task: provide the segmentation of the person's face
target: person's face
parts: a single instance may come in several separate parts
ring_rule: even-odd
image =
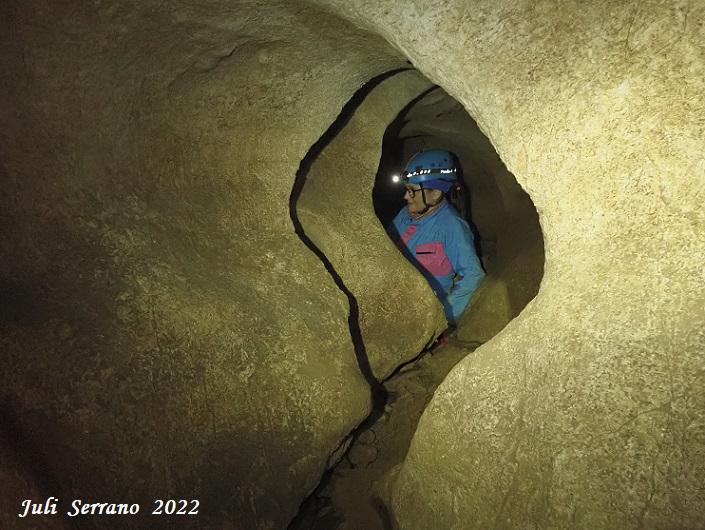
[[[431,204],[435,204],[438,200],[442,192],[438,190],[426,188],[421,193],[421,188],[418,184],[410,183],[405,184],[406,191],[405,189],[404,197],[407,203],[407,211],[409,214],[418,213],[424,210],[427,206],[424,202],[424,193],[426,198],[426,203]]]

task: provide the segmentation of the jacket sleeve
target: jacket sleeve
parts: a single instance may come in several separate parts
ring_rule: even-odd
[[[444,304],[447,319],[451,325],[456,325],[481,280],[486,275],[475,250],[473,234],[465,222],[457,222],[449,231],[445,246],[446,254],[458,278],[447,297]]]
[[[402,223],[402,216],[404,212],[403,208],[394,218],[387,228],[387,232],[392,241],[396,244],[400,238],[401,234],[400,231],[400,227]]]

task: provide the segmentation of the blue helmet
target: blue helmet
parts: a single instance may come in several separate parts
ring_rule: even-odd
[[[403,174],[403,180],[417,184],[425,183],[429,183],[434,180],[442,180],[452,184],[456,179],[456,172],[451,153],[445,150],[433,149],[418,152],[409,161]]]

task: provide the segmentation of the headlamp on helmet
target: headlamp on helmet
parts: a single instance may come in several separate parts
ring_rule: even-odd
[[[418,152],[409,161],[403,173],[392,177],[393,182],[412,183],[421,185],[423,187],[439,189],[445,192],[452,187],[452,183],[456,181],[457,177],[451,153],[444,150],[432,149]]]

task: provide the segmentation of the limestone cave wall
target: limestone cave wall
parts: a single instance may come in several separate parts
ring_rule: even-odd
[[[359,87],[381,73],[408,65],[389,45],[316,8],[273,3],[97,3],[35,2],[3,7],[2,28],[1,182],[2,404],[4,454],[1,482],[18,486],[3,490],[2,528],[22,527],[20,500],[36,496],[141,502],[143,518],[96,518],[91,522],[103,528],[156,527],[175,523],[148,515],[157,498],[200,499],[201,516],[179,521],[188,527],[283,528],[336,455],[349,432],[370,412],[370,387],[360,370],[348,324],[349,303],[320,260],[296,235],[289,202],[301,161]],[[387,353],[386,366],[396,365],[419,351],[413,344]],[[433,331],[418,329],[414,341],[428,342]]]
[[[368,362],[378,379],[412,356],[443,327],[439,308],[421,281],[384,281],[413,273],[375,223],[370,196],[385,123],[425,88],[437,83],[468,111],[537,208],[547,260],[538,296],[495,337],[458,365],[434,395],[394,484],[391,506],[399,528],[699,528],[705,524],[704,352],[705,160],[702,153],[705,125],[705,8],[698,2],[461,1],[323,0],[308,3],[239,1],[77,3],[34,0],[3,6],[0,93],[0,426],[0,483],[0,527],[27,528],[15,515],[23,498],[53,496],[142,503],[143,518],[41,519],[47,528],[93,524],[103,528],[173,527],[173,521],[148,516],[154,498],[202,499],[202,517],[179,521],[186,528],[285,528],[302,500],[344,448],[346,435],[370,412],[370,381],[360,369],[360,345],[351,334],[350,301],[329,270],[332,265],[359,304],[358,323]],[[412,68],[382,80],[316,158],[303,162],[362,86],[384,73]],[[522,228],[508,222],[504,241],[521,241]],[[330,263],[326,264],[300,236],[301,229]]]
[[[538,296],[497,336],[456,367],[436,393],[421,422],[394,489],[393,507],[400,528],[569,527],[577,528],[698,527],[705,521],[703,435],[705,402],[699,388],[704,366],[703,305],[703,141],[703,6],[695,2],[450,2],[434,4],[382,2],[338,5],[340,11],[395,44],[422,71],[468,109],[535,204],[540,217],[546,252],[545,273]]]

